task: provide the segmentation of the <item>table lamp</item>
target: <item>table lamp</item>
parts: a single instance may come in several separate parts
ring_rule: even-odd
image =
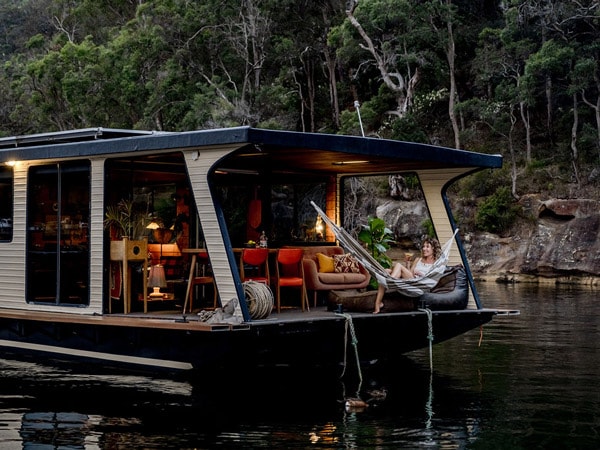
[[[153,292],[149,294],[149,298],[162,298],[164,294],[160,292],[160,288],[167,286],[164,268],[160,263],[151,267],[149,276],[148,281],[148,286],[153,288]]]

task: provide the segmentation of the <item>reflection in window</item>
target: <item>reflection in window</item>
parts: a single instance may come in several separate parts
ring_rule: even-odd
[[[317,214],[310,202],[314,201],[320,208],[325,208],[326,182],[316,182],[314,183],[295,183],[264,185],[237,185],[233,183],[225,186],[220,186],[216,191],[219,202],[223,209],[231,241],[234,247],[243,245],[249,242],[258,242],[260,234],[264,231],[268,239],[268,245],[274,247],[297,243],[318,243],[325,239],[323,233],[316,230]]]
[[[13,232],[13,171],[11,167],[0,167],[0,241],[8,241],[12,240]]]
[[[31,302],[40,302],[61,305],[73,305],[80,306],[89,304],[89,253],[88,226],[90,218],[90,163],[82,162],[46,165],[30,168],[28,180],[27,235],[27,299]]]

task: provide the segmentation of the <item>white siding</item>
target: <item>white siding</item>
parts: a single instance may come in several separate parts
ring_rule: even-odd
[[[14,167],[14,196],[13,239],[11,243],[0,242],[0,284],[3,290],[3,294],[0,298],[0,308],[10,308],[35,311],[52,311],[79,314],[91,314],[101,312],[101,290],[96,290],[101,285],[102,247],[102,211],[100,211],[100,220],[93,218],[90,225],[96,230],[100,226],[100,233],[95,232],[95,238],[89,237],[94,241],[93,260],[93,272],[91,288],[92,303],[90,307],[80,307],[34,304],[28,304],[25,299],[26,283],[26,271],[25,267],[26,249],[26,219],[27,197],[27,178],[28,168],[36,164],[36,162],[19,162]],[[97,201],[102,208],[102,190],[99,195],[92,196],[92,208]],[[51,164],[53,161],[45,160],[41,164]]]
[[[443,188],[449,181],[459,177],[472,169],[458,169],[430,170],[417,171],[423,190],[426,202],[428,206],[430,215],[432,221],[439,240],[442,245],[450,239],[454,233],[445,207],[441,193]],[[455,242],[451,248],[449,258],[449,264],[452,265],[462,264],[463,262]],[[468,308],[476,308],[476,304],[472,295],[470,294]]]
[[[240,148],[243,144],[238,144],[234,146],[204,147],[200,150],[185,150],[184,155],[199,216],[206,243],[215,280],[221,300],[225,304],[230,300],[238,297],[226,252],[221,230],[219,225],[213,200],[208,186],[207,175],[212,165],[227,154]]]
[[[0,284],[2,287],[2,297],[0,297],[0,305],[3,307],[18,308],[25,308],[26,306],[24,295],[25,291],[25,274],[24,270],[25,250],[26,193],[26,185],[27,165],[22,163],[17,163],[14,167],[14,185],[13,206],[14,210],[13,223],[13,237],[12,242],[0,242]]]
[[[104,256],[103,251],[104,225],[103,227],[104,213],[104,166],[105,158],[92,160],[91,165],[91,184],[90,211],[91,219],[88,225],[90,257],[90,282],[89,286],[90,294],[90,304],[86,312],[102,314],[103,294],[108,299],[109,293],[107,287],[103,286],[104,281],[103,274]]]

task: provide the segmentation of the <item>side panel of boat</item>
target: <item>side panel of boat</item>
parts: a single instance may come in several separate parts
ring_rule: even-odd
[[[103,241],[105,236],[104,229],[104,189],[105,183],[104,168],[105,158],[100,159],[93,159],[91,162],[91,182],[90,211],[91,217],[89,226],[90,238],[90,302],[88,307],[86,313],[102,314],[103,310],[103,298],[108,298],[108,284],[105,280],[104,260],[105,262]]]
[[[444,201],[443,194],[444,190],[450,182],[463,176],[467,173],[472,172],[472,168],[466,169],[457,168],[455,169],[433,170],[425,170],[417,171],[429,211],[431,219],[440,242],[444,243],[453,236],[454,232]],[[462,264],[468,273],[470,272],[466,255],[461,255],[460,247],[456,243],[450,248],[449,261],[449,265],[455,265]],[[476,310],[477,306],[473,292],[474,286],[470,284],[469,295],[469,301],[467,307]]]
[[[104,232],[103,228],[104,206],[103,198],[104,180],[104,159],[91,161],[91,190],[94,194],[91,198],[91,221],[89,225],[90,251],[90,290],[91,296],[89,305],[84,307],[58,306],[47,304],[34,304],[26,302],[26,251],[27,243],[26,238],[27,182],[28,169],[37,162],[21,162],[14,167],[14,199],[13,238],[12,242],[0,242],[1,255],[0,262],[0,283],[3,289],[3,295],[0,301],[0,307],[36,311],[59,311],[74,314],[102,314],[102,297],[104,280],[103,267],[103,240]],[[43,164],[50,164],[52,161],[43,161]]]
[[[211,148],[204,148],[200,151],[194,150],[185,151],[184,155],[199,216],[208,251],[220,301],[223,306],[233,299],[243,298],[243,290],[240,283],[236,284],[232,274],[231,267],[237,267],[232,251],[227,252],[226,248],[231,248],[230,242],[225,243],[224,236],[228,236],[224,220],[219,217],[219,212],[215,206],[215,200],[211,194],[208,179],[208,173],[215,162],[240,147],[239,143],[234,146],[223,146]],[[236,308],[235,314],[242,315],[242,309]]]
[[[0,284],[2,287],[2,295],[0,299],[0,304],[5,307],[20,308],[24,308],[25,276],[24,266],[25,256],[26,186],[27,165],[22,164],[16,164],[13,169],[14,179],[13,202],[14,207],[13,226],[13,238],[11,242],[0,242]]]

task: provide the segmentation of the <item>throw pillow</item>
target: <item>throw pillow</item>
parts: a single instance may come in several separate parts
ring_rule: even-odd
[[[329,273],[334,272],[334,261],[333,257],[328,256],[322,253],[317,253],[316,255],[318,262],[318,271],[324,273]]]
[[[343,273],[360,273],[359,265],[357,260],[350,254],[345,254],[341,255],[333,255],[334,263],[334,272]]]

